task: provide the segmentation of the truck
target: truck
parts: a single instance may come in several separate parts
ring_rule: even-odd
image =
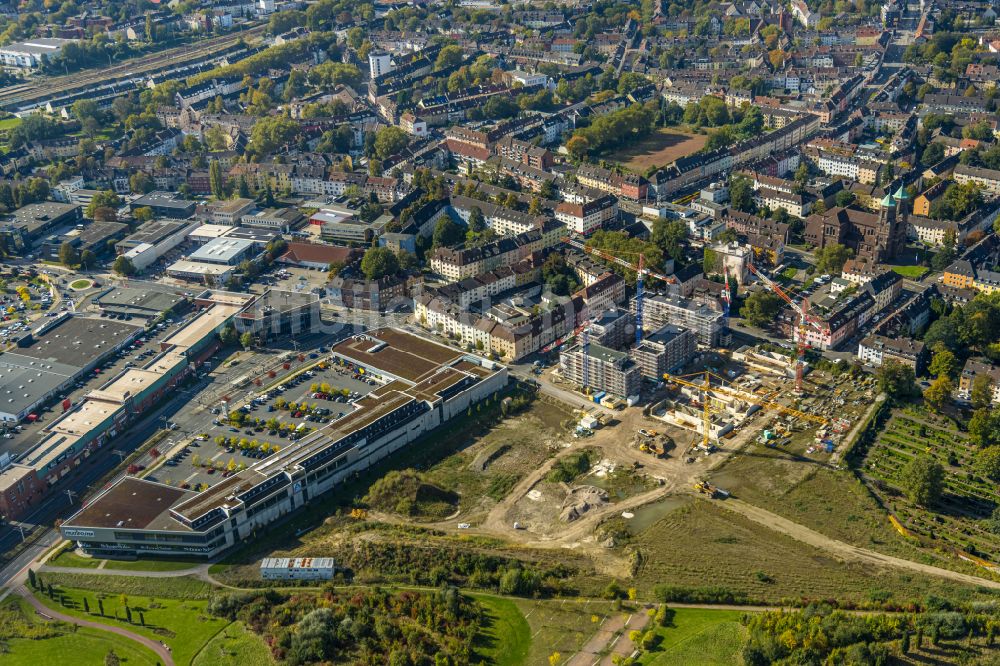
[[[694,484],[694,489],[712,499],[727,499],[731,494],[725,490],[712,485],[706,481],[701,481]]]
[[[592,397],[593,402],[600,405],[601,400],[608,394],[604,391],[597,392]]]

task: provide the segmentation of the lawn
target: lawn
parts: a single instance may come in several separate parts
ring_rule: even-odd
[[[192,661],[192,666],[270,666],[275,663],[267,646],[261,638],[246,628],[242,622],[234,622],[221,631],[205,645]]]
[[[787,280],[794,280],[799,270],[798,268],[792,267],[787,267],[781,272],[781,276]]]
[[[149,571],[178,571],[190,569],[204,563],[204,561],[190,560],[179,560],[144,559],[135,561],[113,560],[108,560],[104,568],[112,570]]]
[[[742,611],[691,609],[676,609],[672,626],[654,629],[661,639],[657,648],[642,655],[638,662],[646,666],[682,664],[688,666],[722,666],[739,662],[739,652],[744,640],[745,629],[740,622]]]
[[[495,666],[518,666],[525,664],[532,641],[529,625],[515,603],[508,599],[482,594],[469,594],[484,608],[484,619],[474,640],[475,652],[475,660],[479,663]]]
[[[927,267],[916,265],[900,265],[896,266],[891,266],[892,271],[907,279],[914,280],[919,280],[925,276],[929,271]]]
[[[21,123],[21,119],[17,117],[5,118],[7,119],[0,120],[0,131],[8,131],[12,129]]]
[[[170,648],[178,666],[187,666],[207,642],[229,624],[226,620],[209,616],[205,610],[207,602],[199,600],[184,600],[153,596],[126,596],[115,594],[99,593],[54,584],[54,599],[41,592],[35,595],[46,605],[54,609],[74,616],[128,629],[143,636],[166,643]],[[126,619],[131,612],[131,623]],[[103,604],[103,615],[99,612]]]
[[[158,663],[156,656],[146,648],[132,641],[108,632],[89,628],[79,628],[68,624],[42,622],[31,607],[22,599],[16,597],[10,599],[0,610],[6,625],[0,630],[0,640],[6,648],[0,662],[7,666],[34,666],[53,663],[76,664],[83,666],[102,666],[107,655],[112,649],[127,666],[151,666]],[[31,634],[38,629],[44,634]]]
[[[74,290],[83,290],[89,288],[93,284],[91,280],[83,279],[79,279],[70,283],[69,287]]]
[[[95,569],[99,567],[102,561],[101,559],[90,557],[84,557],[77,554],[72,550],[63,550],[46,562],[47,565],[71,568],[78,568]]]
[[[609,153],[606,157],[617,162],[627,169],[639,173],[645,173],[649,168],[669,165],[677,159],[697,152],[703,148],[707,140],[706,135],[684,133],[674,129],[662,128],[637,143],[620,150]]]

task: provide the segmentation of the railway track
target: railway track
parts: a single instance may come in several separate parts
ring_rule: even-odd
[[[105,68],[85,70],[76,74],[51,77],[41,77],[37,80],[16,85],[0,90],[0,109],[24,105],[43,98],[52,99],[96,84],[120,82],[140,77],[172,65],[183,65],[233,46],[241,39],[261,35],[267,26],[261,25],[237,33],[207,40],[196,45],[176,47],[166,51],[136,58]]]

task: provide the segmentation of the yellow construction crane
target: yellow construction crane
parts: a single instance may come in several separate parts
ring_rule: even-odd
[[[747,401],[765,408],[769,409],[824,425],[828,424],[828,420],[823,417],[792,408],[764,397],[722,385],[712,385],[711,381],[713,377],[724,383],[725,379],[706,370],[702,373],[680,376],[676,376],[666,373],[662,376],[666,381],[698,390],[701,396],[703,419],[703,429],[702,448],[708,451],[711,428],[711,399],[709,392],[716,393]],[[701,382],[690,381],[696,377],[702,378]]]

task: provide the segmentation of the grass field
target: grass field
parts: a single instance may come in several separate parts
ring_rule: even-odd
[[[7,666],[37,666],[47,664],[72,664],[76,666],[102,666],[108,653],[113,650],[120,659],[120,663],[126,666],[150,666],[161,663],[152,652],[136,643],[107,632],[86,628],[80,628],[76,631],[59,637],[38,640],[22,639],[14,639],[8,642],[9,652],[0,656],[0,662]]]
[[[892,266],[891,269],[902,277],[913,280],[918,280],[924,277],[929,271],[927,267],[916,265],[903,265],[899,266]]]
[[[260,637],[247,629],[242,622],[234,622],[225,628],[204,645],[192,661],[192,666],[270,666],[275,663],[266,644]]]
[[[678,664],[689,666],[725,666],[739,662],[739,654],[744,638],[745,628],[740,624],[741,611],[689,609],[676,609],[673,626],[655,629],[660,639],[657,648],[643,654],[638,662],[646,666],[667,666]]]
[[[674,129],[662,128],[641,141],[622,150],[611,153],[607,157],[633,172],[644,173],[650,168],[667,165],[679,158],[698,152],[706,144],[707,136],[703,135],[684,133]]]
[[[70,288],[74,290],[81,290],[89,288],[93,284],[91,280],[84,279],[80,279],[74,281],[69,284]]]
[[[508,599],[487,595],[471,594],[470,596],[484,607],[484,620],[480,627],[474,642],[475,646],[475,662],[497,666],[518,666],[525,664],[532,641],[530,627],[515,602]]]
[[[152,597],[159,596],[187,600],[207,600],[215,588],[202,580],[189,576],[161,578],[147,578],[135,576],[118,576],[87,574],[70,574],[43,572],[38,575],[45,583],[105,594]]]
[[[663,584],[686,588],[719,588],[743,596],[744,601],[769,604],[835,599],[858,604],[890,602],[905,604],[933,594],[958,601],[990,598],[988,591],[893,569],[874,571],[871,565],[854,562],[842,562],[821,550],[807,545],[753,522],[705,500],[693,500],[688,504],[673,511],[631,540],[629,545],[638,549],[644,559],[634,581],[642,597],[648,596],[656,585]],[[836,506],[839,499],[813,499],[816,508],[824,501]]]
[[[159,596],[136,596],[100,593],[56,585],[53,600],[41,592],[36,595],[44,604],[56,610],[84,619],[94,620],[109,625],[122,627],[152,639],[165,642],[169,646],[177,664],[186,666],[210,639],[229,623],[225,620],[209,616],[205,610],[207,601],[171,599]],[[131,611],[132,622],[128,622],[126,607]],[[98,613],[103,603],[103,616]]]
[[[531,631],[531,643],[527,658],[523,663],[527,666],[547,663],[548,656],[558,651],[564,659],[576,653],[595,633],[602,622],[615,612],[611,602],[596,600],[570,600],[518,600],[516,604],[526,619]]]
[[[0,120],[0,131],[8,131],[12,129],[21,123],[21,119],[17,117],[13,117]]]

